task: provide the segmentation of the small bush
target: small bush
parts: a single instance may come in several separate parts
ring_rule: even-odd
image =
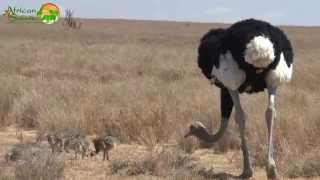
[[[63,26],[75,29],[78,29],[76,28],[80,29],[82,24],[80,23],[82,22],[77,22],[74,17],[73,15],[73,11],[69,9],[66,9],[65,14],[66,12],[64,22],[62,24]]]
[[[58,180],[63,179],[64,169],[64,162],[60,160],[58,160],[57,156],[52,155],[50,152],[46,151],[42,151],[39,155],[29,159],[20,164],[17,164],[16,168],[15,169],[15,176],[17,180]]]
[[[44,151],[43,147],[38,144],[34,143],[21,143],[13,146],[11,150],[10,150],[6,153],[5,158],[8,161],[20,161],[18,160],[26,161],[33,158],[41,153],[41,151]]]
[[[1,170],[0,173],[0,180],[14,180],[14,177],[11,176]]]
[[[11,109],[13,105],[15,99],[18,95],[18,90],[10,85],[9,85],[6,83],[2,83],[2,84],[0,87],[0,127],[6,126],[10,124],[10,122],[8,122],[8,116]]]
[[[164,177],[176,174],[176,172],[182,169],[186,166],[189,161],[189,159],[187,155],[181,151],[177,149],[172,150],[157,152],[151,152],[141,160],[132,162],[126,161],[122,161],[116,160],[111,162],[111,166],[113,173],[115,173],[133,176],[142,174],[146,175],[150,175]]]
[[[12,123],[16,123],[17,126],[23,128],[29,129],[31,128],[35,128],[39,126],[39,107],[37,103],[39,97],[37,93],[33,92],[22,91],[21,96],[16,101],[13,106],[8,118],[11,122]]]
[[[119,171],[128,167],[129,166],[129,162],[125,160],[115,160],[111,161],[111,169],[113,174],[114,172],[114,174],[119,172]]]
[[[319,147],[317,148],[315,148],[301,157],[302,156],[294,156],[288,163],[288,167],[286,173],[285,171],[285,175],[289,176],[290,178],[305,177],[310,178],[308,177],[313,177],[320,176],[320,152]]]
[[[39,124],[37,120],[38,114],[34,107],[32,105],[28,105],[25,110],[22,112],[22,116],[21,117],[18,121],[18,126],[25,128],[33,128],[38,127]]]
[[[198,140],[195,138],[186,138],[182,135],[180,135],[177,140],[177,142],[179,146],[179,148],[180,148],[187,153],[191,153],[190,154],[194,152],[195,150],[199,148],[200,144],[199,145],[199,140]]]

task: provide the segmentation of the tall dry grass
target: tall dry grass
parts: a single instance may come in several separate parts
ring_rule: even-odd
[[[0,24],[0,85],[0,126],[6,126],[13,124],[28,128],[37,128],[41,130],[65,128],[77,128],[86,133],[100,133],[106,131],[126,143],[135,142],[150,145],[161,143],[179,143],[182,149],[190,152],[199,147],[195,141],[182,139],[190,123],[198,119],[216,130],[219,125],[219,92],[217,88],[210,86],[197,67],[196,62],[198,40],[209,28],[227,26],[207,24],[107,20],[86,20],[81,30],[66,31],[58,24],[50,26],[39,24]],[[276,145],[277,149],[276,158],[282,173],[291,176],[319,175],[319,156],[313,156],[320,143],[320,114],[318,110],[320,103],[319,91],[320,75],[318,58],[320,57],[320,45],[319,28],[284,27],[295,48],[295,71],[292,83],[281,88],[277,98]],[[262,93],[250,96],[246,95],[241,96],[243,106],[248,115],[248,133],[254,165],[263,165],[265,161],[267,136],[264,115],[267,100],[265,94]],[[232,147],[237,148],[238,130],[233,120],[229,128],[229,135],[215,148],[225,151]],[[292,167],[314,165],[312,172],[301,170],[292,172]],[[300,156],[314,157],[303,161]]]

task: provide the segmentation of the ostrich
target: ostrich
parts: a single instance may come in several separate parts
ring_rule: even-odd
[[[250,160],[245,131],[246,116],[240,103],[239,93],[254,93],[263,91],[267,88],[268,100],[268,105],[265,115],[268,132],[268,139],[267,162],[266,169],[268,178],[277,178],[278,176],[275,162],[273,156],[273,125],[276,117],[275,98],[278,87],[283,84],[291,80],[293,69],[293,50],[290,42],[282,30],[264,21],[252,19],[248,19],[236,23],[226,29],[212,29],[201,38],[200,44],[198,50],[198,65],[207,79],[220,88],[220,97],[221,119],[220,127],[216,134],[209,134],[204,125],[198,122],[190,126],[189,131],[185,137],[192,135],[205,142],[210,143],[214,143],[222,137],[228,125],[229,118],[234,105],[235,109],[235,118],[240,130],[241,147],[243,154],[243,171],[239,178],[249,178],[253,174]]]

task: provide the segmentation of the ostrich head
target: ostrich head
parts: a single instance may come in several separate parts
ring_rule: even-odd
[[[189,130],[189,132],[185,135],[185,139],[186,138],[193,135],[199,135],[206,131],[206,130],[203,124],[202,123],[197,121],[195,124],[190,125]]]
[[[210,135],[203,124],[202,123],[197,121],[195,124],[190,125],[189,130],[189,132],[185,135],[185,139],[186,138],[190,136],[195,136],[199,138],[201,140],[210,139]],[[214,141],[216,141],[220,138],[215,138]],[[214,142],[209,142],[212,143]]]
[[[190,136],[194,136],[198,138],[200,140],[208,144],[212,144],[216,142],[223,136],[225,131],[226,131],[228,124],[228,119],[223,119],[220,124],[220,127],[218,131],[214,134],[213,135],[209,133],[208,132],[204,125],[200,122],[197,121],[197,122],[191,125],[190,124],[189,131],[185,136],[185,138],[188,138]]]

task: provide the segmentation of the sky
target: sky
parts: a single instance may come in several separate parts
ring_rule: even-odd
[[[189,21],[196,22],[218,22],[231,23],[248,18],[255,18],[265,20],[277,25],[292,25],[315,26],[320,26],[320,0],[268,0],[264,1],[254,0],[67,0],[54,0],[50,1],[34,0],[1,0],[0,5],[0,9],[2,12],[10,6],[25,8],[39,8],[44,3],[51,2],[57,5],[61,10],[63,17],[65,8],[73,9],[75,17],[90,18],[140,19],[147,20]]]

